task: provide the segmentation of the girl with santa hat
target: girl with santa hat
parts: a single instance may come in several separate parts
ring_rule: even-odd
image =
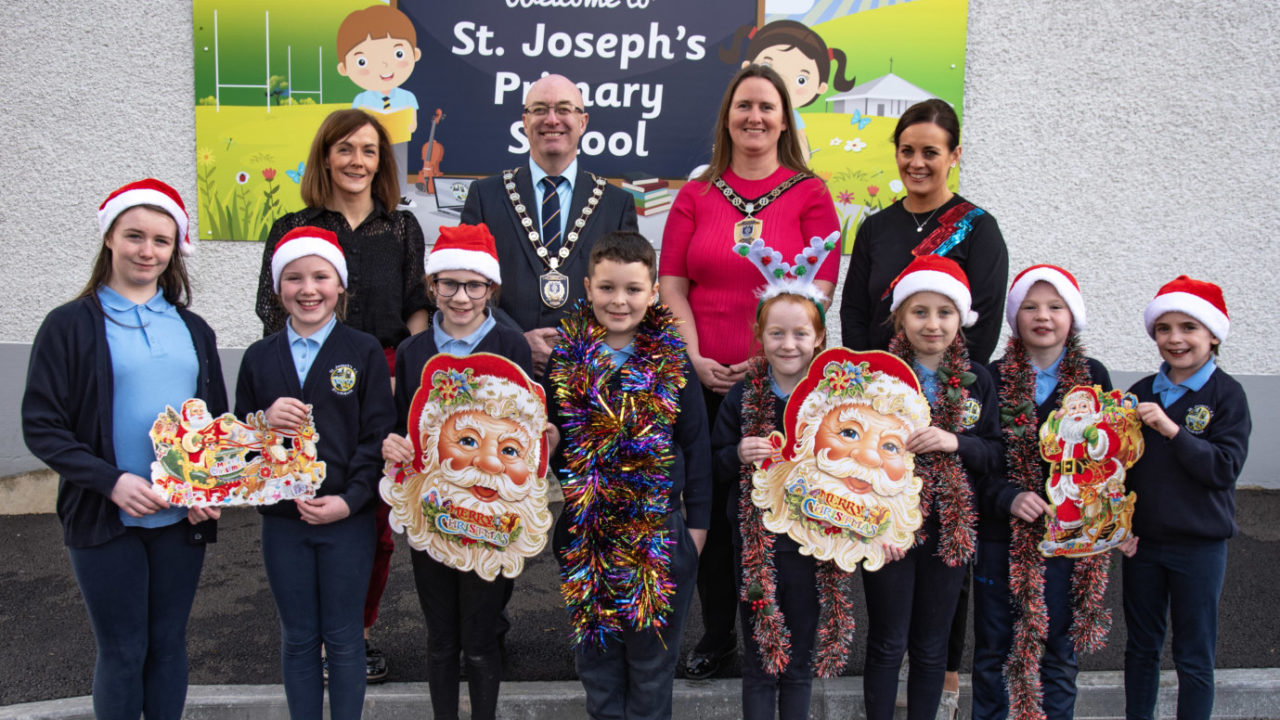
[[[185,208],[176,190],[161,181],[147,178],[112,191],[97,211],[102,240],[89,280],[75,300],[49,312],[33,343],[22,409],[24,438],[31,451],[60,475],[57,506],[72,567],[87,607],[97,646],[93,688],[94,715],[101,718],[180,718],[184,707],[188,677],[186,627],[203,563],[206,543],[215,540],[217,509],[171,507],[152,487],[150,469],[155,457],[149,433],[157,415],[194,397],[204,400],[213,416],[228,410],[214,331],[188,308],[191,288],[184,260],[193,251]]]
[[[1111,559],[1104,555],[1080,559],[1065,557],[1045,558],[1038,549],[1050,503],[1045,491],[1050,466],[1042,460],[1037,430],[1063,402],[1065,394],[1077,385],[1111,387],[1110,375],[1099,361],[1085,356],[1079,333],[1086,327],[1085,305],[1076,277],[1061,267],[1043,264],[1030,266],[1017,275],[1008,291],[1005,316],[1011,335],[1003,357],[988,366],[999,393],[1003,429],[1004,473],[991,475],[980,486],[978,540],[974,571],[974,614],[973,717],[979,720],[1043,716],[1050,720],[1073,718],[1076,693],[1076,647],[1096,649],[1105,642],[1110,623],[1103,601]],[[1077,586],[1089,592],[1072,593]]]
[[[531,349],[520,332],[496,321],[492,311],[501,288],[501,277],[495,241],[487,225],[441,226],[440,235],[425,262],[425,282],[439,309],[433,315],[426,330],[403,341],[397,350],[395,391],[397,418],[394,433],[387,435],[381,448],[385,460],[407,466],[415,460],[414,445],[407,437],[411,403],[420,387],[424,366],[440,352],[465,357],[479,352],[497,355],[512,361],[531,378],[534,373]],[[508,623],[503,612],[515,581],[501,574],[487,581],[475,572],[460,571],[431,557],[425,550],[413,550],[412,559],[419,600],[427,623],[428,681],[434,718],[444,720],[458,717],[460,654],[465,659],[472,717],[481,720],[495,718],[502,670],[501,642]]]
[[[377,338],[341,323],[348,278],[347,262],[335,232],[304,225],[285,233],[274,247],[270,265],[273,287],[288,316],[283,328],[248,347],[242,359],[236,391],[236,414],[243,418],[262,409],[271,427],[297,429],[311,416],[318,436],[317,459],[325,464],[325,478],[314,498],[263,506],[262,549],[267,576],[281,621],[282,675],[291,718],[321,718],[325,686],[321,647],[327,660],[330,715],[336,720],[360,718],[365,692],[365,647],[362,630],[363,594],[352,590],[367,587],[374,559],[376,486],[381,473],[381,442],[396,420],[386,359]]]
[[[1136,553],[1123,561],[1123,601],[1127,632],[1124,669],[1127,718],[1154,718],[1160,682],[1160,660],[1167,628],[1172,624],[1174,663],[1178,678],[1177,718],[1208,718],[1212,715],[1218,608],[1226,568],[1227,540],[1236,534],[1234,489],[1247,455],[1252,420],[1242,385],[1216,365],[1220,344],[1228,338],[1230,320],[1220,286],[1182,275],[1162,287],[1144,311],[1145,326],[1163,360],[1159,370],[1129,388],[1138,398],[1146,450],[1129,472],[1126,485],[1138,495],[1132,529],[1138,539]]]
[[[862,573],[870,623],[864,677],[866,714],[869,720],[893,718],[898,669],[905,651],[909,650],[908,719],[933,720],[942,695],[949,632],[968,563],[974,553],[976,513],[974,487],[999,461],[999,414],[994,384],[984,367],[970,361],[961,327],[971,327],[977,319],[966,274],[954,260],[936,255],[923,255],[912,261],[893,283],[891,311],[895,331],[888,350],[911,364],[931,405],[932,425],[912,432],[905,449],[915,455],[916,471],[922,478],[921,511],[925,517],[916,546],[904,553],[896,548],[885,548],[894,559],[875,572]]]

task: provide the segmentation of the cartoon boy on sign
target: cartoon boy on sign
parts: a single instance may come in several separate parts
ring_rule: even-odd
[[[411,468],[388,462],[380,486],[381,494],[391,507],[390,520],[393,529],[404,532],[411,547],[427,552],[433,559],[464,572],[473,571],[486,580],[493,580],[499,572],[512,579],[521,573],[525,559],[543,550],[553,518],[547,507],[547,446],[543,431],[546,425],[544,390],[507,359],[481,352],[466,357],[438,354],[424,366],[421,385],[412,402],[408,417],[409,437],[415,455]]]
[[[930,409],[912,370],[898,357],[878,351],[856,353],[840,347],[818,354],[788,402],[784,418],[785,438],[776,432],[773,439],[779,451],[754,474],[752,501],[764,511],[763,523],[769,531],[787,534],[799,544],[803,553],[834,562],[844,571],[853,573],[861,562],[870,572],[884,565],[888,544],[906,550],[914,544],[914,532],[921,526],[920,495],[922,480],[914,474],[914,456],[904,449],[910,432],[930,425]]]
[[[398,9],[385,5],[375,5],[349,14],[340,25],[337,36],[337,53],[342,58],[337,68],[339,74],[347,77],[364,91],[355,97],[351,107],[365,110],[376,117],[389,134],[393,147],[402,195],[407,187],[408,159],[408,144],[418,125],[417,117],[418,103],[414,93],[399,87],[408,80],[422,54],[416,43],[416,31],[410,18]]]

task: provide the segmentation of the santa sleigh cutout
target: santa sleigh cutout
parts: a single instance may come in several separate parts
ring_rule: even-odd
[[[183,403],[181,413],[168,406],[158,416],[150,432],[156,460],[151,467],[153,488],[172,504],[185,507],[201,507],[243,505],[268,505],[284,500],[313,498],[325,476],[325,463],[316,460],[316,444],[319,438],[310,415],[300,428],[287,430],[269,427],[261,410],[242,422],[229,412],[215,418],[211,416],[204,401],[194,397]]]

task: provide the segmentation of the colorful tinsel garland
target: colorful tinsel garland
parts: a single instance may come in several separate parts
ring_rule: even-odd
[[[1045,717],[1040,676],[1040,662],[1048,632],[1048,613],[1044,595],[1044,558],[1038,550],[1044,526],[1011,517],[1010,588],[1012,603],[1019,611],[1015,620],[1012,647],[1004,670],[1009,691],[1010,717],[1020,720],[1041,720]],[[1001,379],[999,393],[1008,479],[1019,488],[1044,496],[1046,476],[1039,449],[1035,403],[1035,374],[1021,341],[1012,337],[999,364]],[[1108,579],[1108,557],[1102,555],[1076,560],[1071,581],[1072,632],[1077,651],[1094,651],[1104,644],[1111,625],[1111,615],[1102,602]],[[1077,335],[1073,334],[1067,340],[1064,360],[1059,364],[1058,402],[1066,389],[1093,382]]]
[[[938,555],[947,566],[958,567],[972,559],[976,541],[976,514],[973,492],[958,454],[952,453],[925,453],[915,457],[917,475],[922,477],[921,512],[926,518],[935,508],[939,514],[940,532]],[[962,422],[964,404],[969,396],[968,388],[977,378],[972,372],[967,349],[958,332],[956,337],[944,352],[938,368],[939,388],[936,401],[931,404],[932,425],[955,435],[965,431]],[[889,351],[910,364],[914,362],[915,352],[903,332],[898,331],[891,340]],[[923,541],[923,530],[918,537]]]
[[[741,599],[752,605],[753,631],[763,668],[770,675],[779,676],[790,662],[790,632],[782,612],[776,603],[776,572],[774,554],[775,535],[764,529],[761,511],[751,500],[754,466],[743,465],[740,476],[739,519],[743,542],[741,557],[742,587]],[[820,677],[835,677],[842,671],[847,660],[855,628],[851,596],[852,574],[844,572],[833,562],[818,561],[816,565],[819,605],[819,621],[813,659],[814,673]],[[745,381],[742,410],[743,420],[742,427],[743,437],[768,437],[775,431],[774,412],[775,397],[771,390],[767,364],[764,357],[751,358]]]
[[[566,462],[562,483],[571,539],[562,554],[561,591],[570,615],[575,647],[590,642],[600,646],[623,631],[665,628],[676,586],[670,576],[670,556],[676,542],[665,529],[671,483],[670,470],[673,460],[672,428],[679,411],[679,395],[686,382],[684,342],[675,329],[675,319],[665,307],[650,307],[634,338],[635,354],[616,370],[604,341],[605,329],[597,323],[590,306],[582,300],[562,322],[562,338],[554,349],[549,377],[560,405]]]

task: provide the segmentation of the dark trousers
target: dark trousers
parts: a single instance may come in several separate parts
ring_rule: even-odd
[[[321,645],[328,662],[329,715],[335,720],[361,717],[365,692],[365,661],[362,614],[365,589],[369,582],[375,542],[375,512],[368,510],[326,525],[311,525],[297,518],[263,515],[262,550],[268,582],[277,606],[281,627],[281,663],[284,687],[290,716],[296,720],[322,717],[325,683],[322,673]]]
[[[777,606],[783,614],[790,634],[790,660],[783,672],[776,677],[764,671],[760,658],[759,646],[754,637],[753,612],[747,602],[739,600],[739,612],[743,630],[742,681],[742,711],[744,720],[772,720],[775,716],[783,720],[805,720],[809,715],[813,675],[812,657],[819,616],[819,602],[816,584],[816,560],[795,550],[774,552]],[[735,559],[740,583],[740,548],[735,548]]]
[[[737,598],[733,556],[732,529],[728,516],[729,486],[714,482],[713,487],[710,524],[698,567],[697,586],[704,633],[694,649],[698,652],[720,653],[734,648],[737,644],[735,625]],[[704,387],[703,392],[709,422],[713,427],[724,396]]]
[[[868,612],[867,652],[864,673],[864,699],[867,720],[890,720],[894,714],[898,671],[904,652],[909,651],[908,716],[909,720],[933,720],[940,700],[945,670],[948,636],[965,570],[961,567],[949,567],[936,555],[938,531],[936,524],[926,521],[927,542],[911,549],[903,560],[886,564],[879,571],[862,573]]]
[[[388,582],[392,556],[395,548],[393,536],[389,521],[390,506],[378,497],[375,502],[376,523],[374,532],[376,541],[371,573],[365,599],[363,614],[363,624],[365,628],[372,628],[378,617],[380,602]]]
[[[975,643],[973,677],[973,719],[978,720],[1002,720],[1008,716],[1009,702],[1003,667],[1012,646],[1014,625],[1021,608],[1013,608],[1009,585],[1009,544],[980,541],[975,558],[973,597],[974,603]],[[1043,709],[1048,720],[1070,720],[1074,715],[1078,669],[1071,634],[1071,578],[1075,561],[1069,558],[1044,559],[1044,593],[1049,621],[1047,636],[1040,662],[1040,677],[1043,693]]]
[[[973,563],[966,563],[965,568],[965,577],[962,582],[957,601],[957,607],[952,622],[949,634],[946,664],[945,668],[946,672],[959,672],[963,661],[968,623],[970,590],[972,585]]]
[[[687,532],[681,512],[668,513],[666,526],[677,543],[671,552],[670,576],[677,587],[671,601],[672,609],[666,626],[659,631],[625,631],[620,637],[611,639],[601,648],[589,642],[577,650],[575,657],[576,669],[586,692],[586,712],[594,720],[662,720],[672,717],[672,688],[684,624],[692,598],[698,563],[698,555],[692,539]]]
[[[1214,699],[1214,671],[1219,602],[1225,574],[1227,555],[1227,541],[1163,543],[1142,539],[1136,555],[1123,561],[1123,601],[1127,630],[1124,671],[1127,719],[1154,718],[1159,686],[1160,659],[1167,627],[1172,622],[1172,655],[1178,678],[1177,716],[1179,720],[1210,718]]]
[[[107,720],[123,719],[176,720],[183,714],[188,678],[186,628],[204,559],[205,545],[188,543],[188,522],[184,520],[162,528],[126,528],[125,533],[97,547],[68,549],[72,568],[87,608],[97,648],[93,684],[93,705],[96,718]]]
[[[490,720],[495,717],[501,679],[501,658],[499,638],[503,631],[501,620],[506,599],[515,582],[499,574],[493,581],[486,581],[474,572],[461,572],[433,559],[426,552],[415,550],[411,553],[416,588],[427,627],[428,680],[434,720],[456,720],[459,716],[459,654],[465,658],[472,720]]]

